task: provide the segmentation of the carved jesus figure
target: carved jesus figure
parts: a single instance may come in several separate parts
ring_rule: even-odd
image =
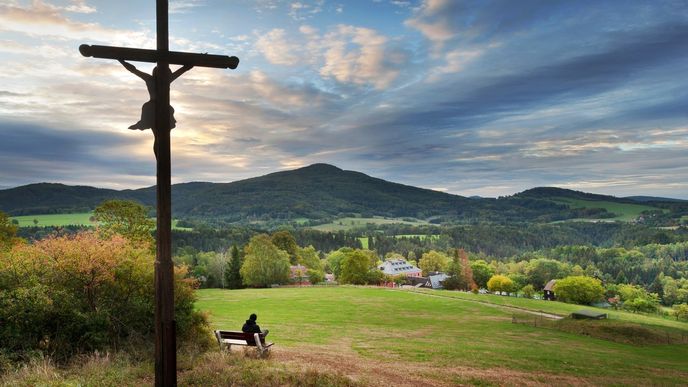
[[[153,70],[152,75],[146,73],[137,69],[134,65],[122,60],[118,60],[126,69],[140,78],[145,81],[149,95],[149,101],[142,106],[141,119],[135,124],[130,126],[129,129],[136,129],[140,130],[151,129],[155,126],[155,102],[157,97],[156,86],[156,79],[158,71],[157,65]],[[190,65],[184,65],[171,74],[169,78],[171,83],[184,73],[194,67]],[[174,110],[172,106],[170,106],[170,130],[176,126],[176,121],[173,116]]]

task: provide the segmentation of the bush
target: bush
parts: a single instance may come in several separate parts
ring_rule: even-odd
[[[604,289],[601,284],[600,281],[594,278],[585,276],[569,276],[556,282],[554,286],[554,291],[558,299],[564,302],[571,303],[582,304],[586,305],[602,299],[604,296]]]
[[[513,281],[509,278],[503,275],[493,275],[487,283],[488,289],[492,292],[511,292],[515,291]]]
[[[119,346],[123,339],[149,337],[154,331],[154,259],[147,245],[138,247],[118,235],[103,237],[93,232],[84,232],[73,236],[51,237],[30,245],[18,245],[0,256],[0,347],[15,354],[36,350],[52,354],[58,360],[64,360],[75,353]],[[206,319],[193,309],[195,280],[185,279],[186,267],[175,270],[175,314],[178,335],[182,336],[208,325]]]
[[[688,320],[688,304],[680,304],[679,305],[675,305],[674,304],[672,313],[676,318],[677,320],[681,319]]]
[[[532,284],[529,284],[525,286],[520,290],[525,298],[533,298],[534,294],[535,294],[535,290]]]

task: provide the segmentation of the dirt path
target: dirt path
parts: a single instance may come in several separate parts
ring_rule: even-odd
[[[547,313],[539,311],[535,311],[523,308],[495,304],[484,301],[472,300],[430,293],[422,291],[408,290],[391,290],[394,291],[406,291],[411,293],[423,295],[431,297],[438,297],[440,298],[457,300],[469,302],[479,303],[486,306],[508,310],[515,312],[521,312],[530,314],[554,320],[560,320],[565,318],[559,315]]]

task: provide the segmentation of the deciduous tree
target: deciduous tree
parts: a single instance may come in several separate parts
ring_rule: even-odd
[[[116,233],[122,235],[128,240],[134,243],[145,243],[152,246],[154,241],[152,234],[155,226],[154,221],[148,217],[148,210],[142,205],[134,201],[122,200],[109,200],[105,201],[94,210],[94,217],[100,224],[100,231],[106,233]]]
[[[488,281],[487,286],[489,291],[496,292],[511,292],[515,291],[512,280],[506,276],[502,275],[493,275]]]
[[[267,287],[273,284],[284,284],[288,282],[290,262],[288,253],[276,247],[271,241],[270,237],[266,234],[263,234],[252,237],[245,249],[245,258],[240,271],[244,284],[249,286],[258,287]]]
[[[558,280],[554,286],[554,291],[558,299],[564,302],[580,304],[586,305],[603,299],[605,290],[602,286],[600,281],[594,278],[585,276],[571,276]]]
[[[448,256],[440,252],[433,250],[423,254],[419,262],[419,267],[422,271],[423,275],[426,276],[431,272],[442,272],[447,271],[450,260]]]

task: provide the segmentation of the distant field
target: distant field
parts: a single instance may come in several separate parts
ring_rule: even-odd
[[[393,236],[398,239],[403,238],[414,238],[416,237],[422,239],[420,240],[424,240],[429,237],[433,240],[439,239],[439,235],[407,234],[401,234]],[[369,238],[367,237],[359,237],[358,240],[361,241],[362,247],[362,248],[367,249],[369,248]]]
[[[200,290],[196,308],[210,312],[211,325],[217,329],[239,329],[249,313],[257,313],[260,326],[270,329],[270,340],[276,343],[272,360],[288,367],[300,367],[305,363],[324,372],[339,373],[352,377],[366,385],[499,385],[505,382],[515,385],[682,385],[688,378],[688,345],[637,345],[623,344],[576,334],[512,323],[513,311],[463,299],[376,288],[335,287],[331,288],[299,288],[228,290],[210,289]],[[681,327],[688,333],[688,323]]]
[[[95,225],[89,219],[92,215],[91,211],[86,213],[53,214],[31,215],[12,217],[12,219],[16,219],[19,223],[19,227],[32,227],[35,225],[40,227],[53,226],[82,225],[88,226]],[[37,219],[37,223],[33,222]]]
[[[368,224],[374,224],[378,225],[389,224],[428,225],[428,222],[418,220],[413,222],[404,220],[400,218],[389,218],[377,217],[367,218],[345,217],[336,220],[332,222],[312,227],[312,228],[320,231],[331,232],[350,229],[360,227],[364,227]]]
[[[36,226],[41,227],[64,226],[72,225],[83,226],[95,226],[95,223],[89,220],[93,213],[90,212],[86,213],[51,214],[18,216],[10,218],[19,222],[19,227],[31,227]],[[193,230],[190,228],[176,227],[178,220],[172,220],[172,228],[182,230]],[[39,221],[35,224],[34,220]]]
[[[643,211],[652,210],[662,210],[660,208],[640,204],[624,203],[620,203],[605,201],[599,201],[578,199],[566,198],[558,198],[554,201],[561,203],[570,205],[573,208],[603,208],[617,215],[615,218],[606,218],[601,220],[608,220],[631,221],[637,218]]]

